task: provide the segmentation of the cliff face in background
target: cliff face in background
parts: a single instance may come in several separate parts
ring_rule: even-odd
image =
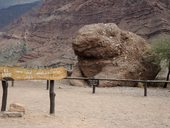
[[[41,3],[39,2],[33,2],[35,3],[30,3],[19,5],[12,6],[8,8],[2,9],[0,9],[0,30],[1,30],[6,26],[8,25],[22,15],[27,12],[31,10],[31,9]]]
[[[170,34],[170,1],[168,0],[117,0],[46,0],[39,9],[24,16],[10,26],[9,26],[6,34],[2,34],[1,38],[1,42],[4,42],[6,40],[16,40],[26,42],[28,49],[30,49],[19,58],[19,62],[24,64],[33,66],[37,65],[42,66],[46,65],[47,66],[55,64],[64,63],[71,63],[76,60],[71,44],[73,38],[78,29],[83,26],[87,24],[100,23],[108,23],[112,22],[117,24],[121,29],[128,30],[148,39],[153,38],[158,35],[163,33]]]
[[[7,7],[18,5],[30,3],[36,2],[37,1],[41,1],[39,0],[0,0],[0,9],[5,8],[9,8]]]

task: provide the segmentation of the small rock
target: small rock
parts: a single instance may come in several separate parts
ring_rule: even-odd
[[[138,87],[143,88],[144,88],[144,83],[139,82],[138,85]]]
[[[9,111],[10,112],[20,112],[25,113],[25,109],[23,105],[16,103],[12,103],[14,104],[10,104]]]
[[[58,89],[62,89],[63,88],[59,86]]]

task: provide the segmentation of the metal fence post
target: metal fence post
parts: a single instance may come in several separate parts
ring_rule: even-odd
[[[148,82],[144,83],[144,96],[147,96],[147,89],[148,83],[146,83]]]
[[[89,79],[89,82],[92,87],[92,93],[95,94],[96,90],[96,86],[100,85],[99,84],[99,80],[96,79],[92,77],[92,78]]]

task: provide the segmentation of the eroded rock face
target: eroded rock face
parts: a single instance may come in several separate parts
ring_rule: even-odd
[[[82,26],[95,23],[108,23],[113,22],[117,24],[120,28],[133,32],[147,39],[153,38],[164,33],[166,34],[170,34],[170,0],[44,0],[43,4],[39,8],[35,9],[17,20],[9,26],[6,33],[11,36],[6,36],[1,40],[0,38],[0,46],[4,41],[7,42],[10,38],[15,41],[16,39],[23,40],[22,43],[26,42],[30,50],[22,55],[17,61],[22,65],[28,67],[36,67],[49,66],[63,64],[73,64],[76,60],[74,53],[71,46],[72,39],[75,35],[75,34]],[[8,43],[9,45],[12,43]]]
[[[70,81],[70,84],[73,86],[80,86],[78,87],[88,86],[88,84],[83,80],[77,80],[75,79],[74,81],[74,79]],[[71,76],[74,77],[82,77],[81,71],[80,70],[77,64],[74,68],[73,72]]]
[[[149,51],[150,47],[149,46],[144,39],[130,32],[124,31],[120,29],[116,25],[112,23],[105,24],[99,23],[101,24],[94,24],[85,26],[79,30],[73,43],[73,48],[75,52],[78,57],[78,66],[82,74],[80,75],[87,77],[105,78],[126,79],[154,79],[160,67],[152,63],[155,59],[153,55]],[[133,83],[127,83],[129,84],[117,82],[101,81],[99,86],[111,86],[120,85],[137,86]]]

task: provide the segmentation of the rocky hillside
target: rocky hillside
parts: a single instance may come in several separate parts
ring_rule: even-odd
[[[39,0],[0,0],[0,9],[4,8],[8,8],[8,7],[16,5],[20,5],[29,3],[33,3],[37,1],[41,1]]]
[[[45,0],[41,7],[35,11],[26,15],[11,25],[7,31],[7,33],[2,35],[1,40],[10,40],[14,38],[20,40],[21,40],[27,44],[30,50],[23,54],[19,61],[21,63],[32,66],[37,65],[41,66],[46,65],[52,65],[62,63],[71,63],[76,60],[71,44],[73,38],[78,29],[83,26],[88,24],[97,23],[108,23],[113,22],[117,24],[120,28],[131,31],[145,38],[151,38],[156,36],[162,33],[170,34],[170,1],[168,0],[117,0]]]
[[[31,9],[41,3],[39,2],[33,2],[35,3],[30,3],[19,5],[12,6],[4,9],[0,9],[0,20],[1,18],[0,23],[0,30],[4,29],[2,28],[8,25],[22,15],[27,12],[31,10]]]

